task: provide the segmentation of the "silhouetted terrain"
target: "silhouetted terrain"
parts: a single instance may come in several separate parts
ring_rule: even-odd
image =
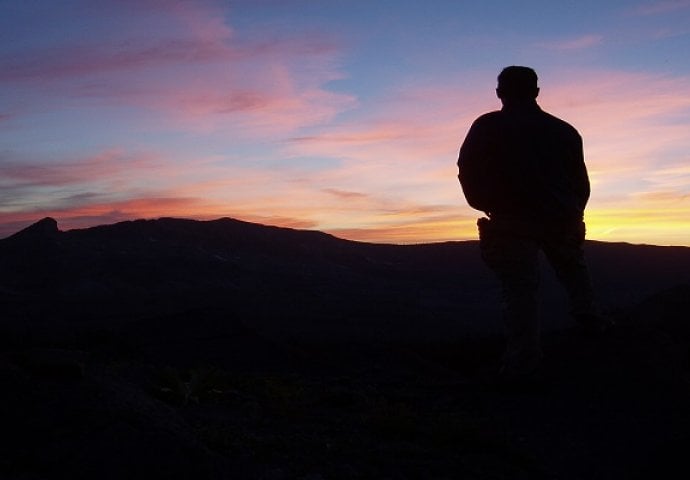
[[[323,233],[262,226],[225,218],[207,222],[173,219],[140,221],[62,232],[53,219],[45,219],[0,242],[0,378],[4,385],[2,419],[8,446],[0,451],[1,478],[128,478],[145,475],[154,478],[647,478],[682,468],[690,440],[690,248],[588,242],[586,252],[602,304],[620,326],[611,338],[584,339],[572,328],[561,291],[548,269],[543,270],[546,382],[534,391],[498,391],[481,380],[495,365],[501,346],[497,284],[480,261],[477,242],[398,246],[350,242]]]

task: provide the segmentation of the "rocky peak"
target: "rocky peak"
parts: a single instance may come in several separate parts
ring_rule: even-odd
[[[27,239],[31,238],[34,239],[44,238],[48,239],[54,237],[60,233],[57,222],[54,218],[46,217],[41,220],[18,232],[11,237]]]

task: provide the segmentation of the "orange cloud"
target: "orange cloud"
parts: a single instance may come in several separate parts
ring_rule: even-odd
[[[323,189],[323,191],[332,195],[340,199],[347,200],[365,199],[369,196],[363,193],[350,191],[346,191],[337,189],[329,188]]]
[[[477,239],[476,219],[455,215],[447,215],[449,216],[432,219],[407,218],[407,222],[380,226],[369,226],[365,228],[337,228],[327,229],[328,232],[338,237],[359,241],[382,243],[408,244],[449,241],[456,241],[460,239]]]

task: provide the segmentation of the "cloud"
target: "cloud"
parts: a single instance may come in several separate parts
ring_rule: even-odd
[[[659,160],[674,162],[672,151],[683,152],[690,144],[687,134],[687,116],[690,112],[690,78],[610,71],[562,72],[559,79],[549,79],[550,85],[542,89],[543,104],[563,118],[572,122],[583,134],[588,157],[595,167],[618,170],[622,167],[634,175],[638,170],[653,171],[660,167]]]
[[[25,53],[25,57],[12,56],[3,60],[5,67],[0,75],[0,83],[11,84],[23,84],[27,82],[43,84],[56,84],[65,79],[108,74],[126,71],[140,70],[158,66],[181,63],[192,64],[231,57],[231,52],[218,45],[201,43],[197,41],[172,40],[159,42],[140,48],[127,46],[115,47],[107,45],[95,46],[59,46]]]
[[[427,218],[421,217],[408,217],[403,221],[395,223],[379,223],[375,226],[368,226],[364,228],[335,228],[327,229],[328,232],[338,237],[365,242],[407,244],[431,242],[454,241],[461,239],[477,239],[476,217],[454,213]]]
[[[632,14],[643,16],[656,15],[675,12],[681,10],[690,9],[690,0],[668,0],[666,1],[659,1],[652,3],[647,3],[636,7],[631,10]]]
[[[603,41],[603,36],[598,34],[588,34],[576,38],[546,42],[538,43],[537,46],[543,48],[564,52],[587,49],[600,45]]]
[[[32,82],[43,84],[56,84],[65,79],[78,79],[88,76],[92,77],[151,70],[156,68],[181,66],[191,69],[206,64],[224,63],[226,68],[231,69],[232,64],[257,63],[263,59],[287,57],[294,58],[303,55],[329,54],[335,52],[335,45],[323,38],[297,38],[266,41],[248,44],[234,44],[222,38],[145,39],[142,43],[125,41],[114,44],[68,45],[49,46],[20,54],[5,54],[3,59],[4,67],[0,73],[0,83],[13,84]]]
[[[175,176],[178,167],[162,161],[160,157],[150,153],[136,154],[127,153],[122,149],[110,149],[81,159],[71,160],[54,159],[37,161],[7,152],[0,156],[0,218],[0,222],[10,221],[7,217],[33,218],[42,212],[46,215],[57,212],[63,216],[72,211],[77,212],[90,207],[119,204],[139,195],[154,198],[170,195],[165,184],[171,176]],[[159,203],[161,207],[171,207],[171,204]]]
[[[235,58],[256,53],[250,49],[246,52],[227,43],[232,37],[232,30],[225,24],[222,10],[213,6],[212,2],[191,2],[179,0],[105,1],[95,2],[80,0],[71,8],[76,12],[70,16],[68,8],[57,11],[44,28],[70,31],[78,27],[84,32],[76,41],[63,34],[64,41],[39,42],[41,37],[32,36],[31,47],[16,51],[6,47],[0,83],[35,82],[42,84],[55,84],[65,79],[149,69],[166,65],[185,64],[192,65],[214,61],[231,61]],[[88,17],[86,26],[79,23]]]
[[[271,85],[263,84],[264,80],[257,79],[252,87],[238,86],[228,88],[211,81],[181,88],[176,87],[161,90],[156,94],[145,96],[140,100],[156,108],[167,111],[178,121],[186,125],[213,129],[228,128],[228,124],[242,127],[259,135],[272,136],[295,131],[306,126],[318,125],[330,121],[339,113],[350,108],[356,104],[355,98],[350,95],[330,92],[317,85],[318,78],[314,84],[305,85],[286,68],[276,66],[271,72],[260,78],[271,78]]]
[[[86,158],[70,161],[37,162],[8,153],[0,156],[0,182],[5,188],[52,187],[59,187],[96,181],[105,178],[112,177],[120,173],[136,171],[140,174],[144,170],[161,166],[160,160],[153,155],[129,156],[119,149],[110,149]]]
[[[108,40],[98,37],[84,41],[41,45],[3,55],[0,82],[33,107],[33,111],[42,111],[48,106],[54,109],[64,109],[68,105],[120,108],[124,105],[164,115],[153,122],[172,128],[206,130],[240,127],[256,135],[271,135],[329,121],[338,113],[355,105],[354,96],[330,91],[324,87],[328,82],[343,77],[338,68],[339,46],[331,37],[320,33],[307,32],[277,37],[274,33],[241,38],[236,35],[226,21],[225,12],[215,2],[149,1],[138,7],[140,15],[135,16],[112,1],[89,7],[105,28],[113,29],[113,24],[122,27]],[[71,19],[65,19],[65,29],[72,29]]]
[[[363,173],[382,164],[389,167],[416,164],[429,172],[429,161],[443,158],[443,162],[452,162],[464,134],[475,117],[487,110],[497,108],[497,101],[490,95],[491,87],[483,97],[475,88],[463,87],[463,81],[456,84],[444,84],[421,87],[413,87],[392,92],[389,97],[375,105],[368,105],[366,111],[360,111],[356,121],[344,122],[324,128],[317,135],[290,137],[287,149],[295,154],[349,159],[350,167],[361,169]]]
[[[277,226],[287,228],[313,230],[319,226],[316,222],[302,218],[296,218],[284,216],[266,215],[260,215],[247,213],[241,215],[241,219],[245,221],[267,225]]]
[[[323,191],[340,199],[349,200],[366,199],[369,195],[359,192],[348,191],[331,188],[326,188],[328,189],[323,189]]]

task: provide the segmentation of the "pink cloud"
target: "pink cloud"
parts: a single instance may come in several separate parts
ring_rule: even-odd
[[[376,163],[388,161],[395,164],[402,162],[423,162],[427,159],[442,156],[446,158],[456,155],[459,144],[474,118],[483,112],[499,108],[498,100],[492,94],[494,88],[492,84],[478,86],[475,78],[458,78],[452,82],[433,85],[415,86],[393,90],[388,97],[364,110],[356,121],[334,125],[324,129],[317,135],[294,137],[290,140],[290,150],[304,154],[318,155],[366,160],[376,159]],[[488,82],[492,82],[496,75],[488,76]]]
[[[276,215],[241,214],[241,220],[250,222],[287,228],[312,230],[317,228],[318,224],[314,221],[302,218],[298,218]]]
[[[229,61],[255,52],[234,48],[227,41],[232,37],[232,30],[225,24],[222,10],[205,1],[191,2],[180,0],[159,1],[153,0],[85,2],[78,8],[90,14],[91,21],[96,25],[103,23],[104,28],[112,28],[113,24],[119,27],[117,41],[108,41],[87,39],[78,43],[49,45],[4,58],[0,82],[34,82],[54,84],[61,79],[139,70],[167,65],[185,64],[190,65],[213,61]],[[166,26],[165,32],[155,28],[162,23]]]
[[[52,45],[12,55],[8,54],[2,59],[4,67],[0,73],[0,83],[37,82],[43,84],[54,84],[61,80],[121,72],[126,73],[168,66],[177,67],[196,68],[205,64],[223,64],[229,71],[238,63],[255,64],[266,60],[293,59],[305,56],[334,55],[339,49],[333,40],[323,35],[312,33],[280,38],[264,38],[254,41],[244,41],[233,37],[231,28],[225,25],[221,12],[216,13],[217,17],[202,18],[204,13],[196,11],[187,3],[185,10],[193,20],[188,18],[186,22],[193,24],[191,28],[186,28],[176,36],[162,34],[157,37],[148,32],[146,36],[129,38],[126,26],[120,41],[106,43],[102,41],[74,44]],[[211,29],[207,24],[218,25]]]
[[[323,191],[340,199],[347,200],[366,199],[369,195],[362,193],[358,192],[341,190],[332,188],[328,188],[323,190]]]
[[[194,41],[181,41],[161,41],[143,48],[114,48],[110,46],[77,46],[55,47],[26,54],[26,57],[3,59],[5,67],[0,75],[0,83],[13,83],[36,82],[43,84],[54,84],[65,78],[77,78],[87,75],[111,74],[115,72],[136,70],[181,62],[194,63],[227,57],[230,53],[216,45],[210,44],[204,45]]]
[[[539,43],[537,46],[548,49],[565,52],[570,51],[588,49],[600,45],[603,40],[603,36],[598,34],[588,34],[576,38]]]
[[[662,14],[674,12],[679,10],[690,9],[690,0],[667,0],[665,1],[659,1],[638,6],[631,10],[633,14],[645,16]]]
[[[152,155],[146,155],[134,157],[126,155],[121,149],[111,149],[89,157],[73,161],[45,162],[33,162],[23,158],[0,159],[0,180],[5,186],[20,187],[58,187],[95,181],[99,179],[111,177],[122,172],[140,171],[156,167],[161,165],[159,159]]]
[[[451,213],[451,215],[428,218],[410,216],[394,224],[381,224],[364,228],[337,228],[327,229],[328,232],[338,237],[359,241],[382,243],[408,244],[430,242],[454,241],[460,239],[476,238],[476,219],[471,217]]]
[[[315,125],[329,121],[342,111],[349,109],[357,103],[352,95],[329,92],[317,85],[300,85],[301,81],[285,69],[277,68],[281,71],[262,78],[271,78],[270,85],[264,84],[265,80],[257,80],[252,87],[237,85],[233,87],[211,80],[186,86],[160,90],[155,94],[148,94],[140,98],[141,102],[171,114],[169,121],[197,129],[208,130],[227,129],[232,125],[242,127],[244,135],[253,132],[260,136],[275,135],[294,131],[304,126]]]
[[[376,109],[371,108],[355,122],[337,124],[324,129],[322,134],[292,138],[285,148],[290,155],[339,159],[341,165],[309,176],[314,184],[336,190],[366,192],[374,198],[385,199],[388,203],[399,204],[412,196],[423,199],[431,205],[460,203],[455,162],[462,138],[475,116],[497,106],[492,103],[490,86],[482,99],[475,91],[463,88],[461,81],[458,85],[439,85],[398,92]]]
[[[20,56],[7,57],[3,59],[4,67],[0,73],[0,83],[13,83],[36,82],[43,84],[54,84],[63,79],[76,78],[121,72],[125,73],[169,66],[182,66],[188,68],[196,68],[201,64],[256,62],[263,58],[288,56],[292,58],[306,54],[316,55],[334,52],[334,45],[321,39],[314,39],[317,44],[299,39],[285,39],[254,44],[234,44],[223,39],[203,38],[177,38],[175,39],[159,39],[138,45],[134,42],[128,42],[116,45],[109,44],[93,45],[73,45],[49,47],[33,52],[25,52]]]
[[[83,7],[98,11],[101,15],[110,14],[123,25],[117,42],[83,42],[79,44],[48,46],[1,59],[4,67],[0,73],[0,83],[40,99],[42,109],[51,103],[62,109],[66,102],[91,102],[98,107],[127,105],[163,114],[162,124],[168,127],[201,130],[226,129],[239,126],[247,133],[259,132],[253,136],[284,132],[327,121],[356,103],[353,96],[328,91],[323,85],[342,76],[335,65],[339,50],[332,38],[319,33],[307,32],[278,38],[271,34],[253,39],[237,37],[226,22],[225,13],[216,2],[148,1],[136,6],[142,15],[160,28],[144,29],[149,24],[114,2]]]
[[[642,172],[653,172],[666,164],[681,161],[676,152],[688,151],[690,140],[687,136],[687,126],[682,118],[690,109],[690,79],[627,73],[602,71],[565,75],[566,80],[554,81],[552,87],[543,89],[543,104],[577,126],[583,135],[588,159],[592,168],[599,171],[613,180],[615,172],[638,176]]]
[[[20,220],[50,215],[85,218],[89,216],[88,209],[95,209],[102,213],[118,209],[112,205],[126,205],[130,198],[144,197],[155,199],[181,197],[170,189],[170,182],[186,168],[193,169],[194,165],[181,167],[161,161],[159,156],[152,154],[128,154],[119,149],[111,149],[82,159],[63,161],[58,160],[38,162],[16,157],[0,159],[0,223],[12,223],[17,216]],[[163,208],[157,214],[164,214],[166,208],[172,208],[174,204],[158,201],[153,204]]]

